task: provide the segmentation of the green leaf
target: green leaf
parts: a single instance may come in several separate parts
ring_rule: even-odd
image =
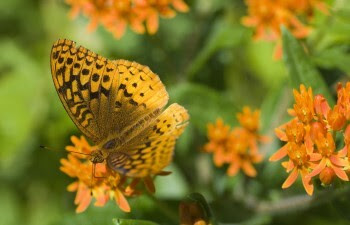
[[[215,26],[213,31],[207,40],[203,47],[193,61],[187,71],[188,80],[192,80],[194,76],[204,65],[212,56],[216,52],[221,49],[228,48],[232,48],[239,45],[243,39],[245,30],[241,25],[232,25],[225,21],[223,22],[220,20]]]
[[[287,113],[286,109],[290,106],[292,98],[291,97],[291,89],[287,86],[286,82],[281,82],[277,87],[270,90],[267,94],[262,104],[261,109],[261,132],[265,134],[267,132],[273,132],[274,128],[279,126],[283,121],[284,117]]]
[[[322,50],[320,53],[316,54],[313,58],[313,62],[321,67],[329,69],[336,68],[341,70],[345,72],[346,74],[350,76],[350,69],[349,65],[350,59],[350,55],[349,50],[350,50],[349,46],[343,45],[339,45],[341,46],[336,46],[326,49]]]
[[[209,87],[202,85],[190,83],[183,83],[176,86],[174,86],[169,90],[170,98],[173,101],[178,103],[183,106],[189,111],[190,117],[190,123],[192,124],[201,131],[205,134],[206,132],[206,124],[209,122],[214,122],[217,118],[221,117],[227,123],[231,124],[235,122],[235,116],[238,110],[234,103],[230,101],[221,93],[209,88]]]
[[[127,219],[126,219],[113,219],[113,224],[116,225],[156,225],[158,224],[150,221],[141,220]]]
[[[165,169],[167,171],[172,171],[171,175],[167,176],[160,176],[155,179],[156,192],[155,195],[157,198],[170,199],[179,199],[183,197],[185,195],[189,193],[188,189],[189,189],[188,185],[185,180],[183,175],[179,169],[175,164],[172,164]]]
[[[36,62],[22,49],[14,42],[8,39],[2,39],[0,42],[0,51],[6,53],[0,56],[0,69],[1,73],[0,92],[0,109],[0,118],[7,118],[0,121],[0,140],[1,144],[0,159],[0,174],[9,177],[19,174],[20,170],[27,166],[30,147],[36,137],[34,131],[46,116],[45,105],[46,107],[45,95],[43,94],[42,81],[42,72]]]
[[[313,93],[317,94],[321,94],[328,100],[331,105],[334,104],[334,100],[331,95],[327,87],[325,82],[322,77],[318,71],[314,66],[310,59],[302,47],[291,33],[284,27],[282,27],[283,53],[283,59],[286,65],[292,84],[293,88],[299,89],[299,85],[303,84],[307,87],[312,87]]]

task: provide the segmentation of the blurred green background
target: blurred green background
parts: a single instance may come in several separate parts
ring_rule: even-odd
[[[273,141],[261,149],[267,157],[282,145],[274,138],[273,129],[288,119],[286,109],[292,105],[292,86],[302,82],[317,88],[322,93],[328,92],[331,99],[335,95],[335,82],[348,80],[350,73],[350,4],[348,0],[329,1],[333,12],[328,17],[318,12],[313,20],[314,32],[304,43],[311,50],[306,59],[296,58],[294,62],[272,59],[274,43],[252,41],[252,30],[242,26],[240,22],[247,10],[243,0],[186,0],[191,12],[184,14],[180,13],[173,19],[161,19],[158,32],[154,35],[139,35],[129,31],[118,41],[100,25],[93,34],[86,31],[88,19],[81,15],[73,21],[68,18],[69,6],[62,0],[0,0],[0,133],[1,148],[0,153],[0,225],[20,224],[35,225],[112,224],[112,218],[127,218],[151,220],[163,224],[178,224],[177,213],[179,202],[192,192],[201,192],[209,203],[217,220],[223,224],[350,224],[350,192],[344,187],[318,188],[313,198],[307,197],[300,182],[287,190],[282,191],[281,185],[287,176],[279,163],[270,163],[266,160],[257,166],[259,176],[253,179],[245,177],[241,174],[235,177],[226,177],[226,168],[216,168],[212,162],[212,156],[199,152],[206,141],[206,127],[208,122],[213,122],[219,117],[232,126],[237,124],[235,115],[245,105],[262,109],[262,133],[272,136]],[[63,148],[70,143],[70,135],[81,135],[61,105],[52,81],[49,66],[49,56],[52,44],[59,38],[71,39],[93,51],[111,59],[125,59],[135,61],[148,66],[159,75],[170,94],[170,103],[177,102],[188,109],[191,116],[190,125],[177,143],[174,161],[169,168],[174,174],[156,179],[156,200],[144,195],[130,200],[132,213],[124,214],[112,201],[102,208],[91,207],[81,214],[75,214],[74,193],[67,192],[65,187],[74,180],[59,171],[59,159],[67,156]],[[314,74],[306,81],[301,74],[291,74],[292,68],[302,64],[297,60],[306,60]],[[59,151],[41,150],[40,145],[48,146]]]

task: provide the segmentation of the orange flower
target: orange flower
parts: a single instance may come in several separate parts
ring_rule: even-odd
[[[337,89],[337,93],[338,97],[337,104],[341,109],[346,119],[346,120],[350,120],[350,82],[347,82],[345,88],[344,87],[343,88],[341,83],[338,83]]]
[[[271,161],[276,161],[288,156],[289,160],[282,163],[286,170],[290,174],[281,187],[284,189],[290,187],[296,180],[300,173],[302,179],[303,185],[306,191],[311,196],[314,188],[310,178],[306,177],[313,165],[310,162],[310,157],[307,150],[307,145],[310,145],[310,136],[306,134],[305,125],[296,118],[281,127],[276,129],[276,134],[282,141],[286,141],[288,142],[268,159]],[[282,130],[284,127],[285,131]]]
[[[294,88],[293,92],[295,100],[294,108],[296,115],[300,121],[301,121],[306,124],[307,124],[313,119],[315,115],[314,106],[314,102],[313,95],[311,87],[309,87],[307,91],[305,87],[302,83],[300,86],[300,93],[296,90]]]
[[[215,165],[219,167],[222,166],[225,161],[227,156],[226,145],[229,133],[230,128],[229,126],[224,124],[222,119],[219,117],[216,121],[216,124],[208,124],[208,139],[211,141],[204,146],[204,150],[207,152],[213,152],[214,154],[214,161]]]
[[[314,99],[314,103],[315,111],[317,115],[321,121],[322,123],[323,119],[327,118],[327,116],[330,110],[330,108],[327,101],[322,95],[318,94],[319,95],[316,95]]]
[[[346,119],[342,111],[341,106],[337,105],[335,105],[333,109],[328,112],[327,117],[328,123],[331,129],[335,131],[341,130],[345,124],[346,123]]]
[[[168,18],[175,16],[176,14],[172,8],[181,12],[188,12],[188,6],[181,0],[66,0],[67,4],[71,5],[71,17],[76,17],[81,10],[85,15],[91,19],[91,20],[87,30],[92,31],[96,28],[98,24],[101,24],[117,38],[121,38],[123,35],[128,24],[132,30],[138,33],[143,34],[145,31],[144,23],[145,23],[149,34],[154,34],[158,29],[158,15]]]
[[[252,141],[255,142],[255,140],[247,130],[243,128],[235,128],[231,133],[227,147],[229,152],[228,156],[227,161],[230,164],[227,173],[229,176],[233,176],[237,174],[241,168],[245,174],[251,177],[256,177],[257,173],[253,165],[262,161],[263,160],[263,156],[252,148]]]
[[[294,109],[289,111],[294,118],[290,121],[276,129],[276,135],[282,141],[287,143],[277,151],[270,157],[270,161],[276,161],[288,156],[289,160],[282,164],[290,174],[282,186],[282,188],[288,188],[294,183],[300,173],[301,175],[304,187],[307,192],[310,196],[313,192],[312,178],[318,175],[322,183],[326,185],[331,184],[336,176],[345,181],[349,180],[345,171],[349,168],[348,148],[350,141],[350,126],[347,127],[344,133],[344,137],[345,147],[337,152],[334,137],[336,133],[341,131],[346,122],[342,105],[345,101],[347,93],[340,87],[338,90],[338,101],[334,108],[330,108],[326,99],[321,95],[317,95],[313,99],[312,88],[306,89],[305,85],[300,85],[300,92],[293,90],[295,99]]]
[[[315,8],[323,9],[321,10],[326,13],[328,12],[326,6],[319,0],[297,0],[299,1],[291,0],[245,0],[248,7],[248,16],[243,17],[242,22],[245,26],[255,28],[255,33],[254,37],[256,40],[277,41],[277,45],[275,49],[275,56],[279,58],[281,57],[282,49],[280,43],[281,32],[280,29],[281,25],[285,26],[297,38],[305,38],[311,33],[311,27],[301,21],[298,17],[305,17],[309,20],[311,19]]]
[[[237,113],[237,118],[241,126],[247,129],[252,132],[254,132],[258,130],[259,128],[259,124],[260,112],[261,111],[257,110],[253,112],[251,110],[249,107],[245,106],[244,108],[243,106],[243,112],[241,113]]]
[[[320,132],[315,140],[317,147],[317,153],[314,153],[314,161],[319,161],[317,166],[314,169],[309,175],[311,177],[315,176],[322,172],[326,167],[332,169],[335,174],[341,179],[345,181],[349,181],[348,177],[343,169],[350,164],[344,159],[346,153],[341,151],[335,153],[335,144],[331,133],[327,132],[326,137]]]
[[[285,0],[245,0],[248,7],[248,16],[244,17],[242,21],[245,26],[255,27],[256,31],[255,38],[257,39],[272,40],[276,40],[281,36],[280,30],[280,26],[283,25],[289,29],[296,37],[301,38],[305,37],[309,34],[310,30],[307,26],[300,22],[296,16],[283,2]]]
[[[307,152],[304,144],[299,145],[295,143],[292,142],[287,145],[288,146],[287,151],[289,157],[289,161],[283,162],[282,164],[288,173],[290,172],[290,174],[283,184],[281,188],[285,189],[291,186],[296,180],[299,174],[301,175],[302,182],[307,194],[312,195],[314,188],[310,177],[307,176],[312,165],[310,163],[310,157]]]
[[[125,212],[130,212],[130,207],[126,198],[126,196],[134,196],[142,193],[136,189],[136,185],[139,183],[140,179],[132,179],[129,185],[127,183],[128,178],[108,168],[105,164],[101,163],[93,165],[89,159],[85,157],[93,151],[94,147],[90,146],[84,137],[78,138],[72,135],[71,139],[74,146],[67,146],[66,150],[70,152],[67,157],[67,159],[61,159],[61,165],[60,170],[71,177],[79,179],[67,187],[68,191],[73,192],[77,192],[74,203],[77,205],[76,213],[84,212],[91,202],[94,197],[96,199],[95,206],[103,207],[109,199],[114,199],[117,205]],[[154,186],[151,178],[149,177],[144,178],[144,183],[146,187],[150,192],[154,192]]]
[[[245,174],[252,177],[256,177],[257,173],[253,165],[262,161],[263,157],[258,151],[258,144],[268,141],[266,137],[259,135],[258,131],[259,125],[259,116],[260,112],[256,109],[253,113],[249,107],[244,107],[242,113],[238,113],[237,117],[242,127],[236,127],[230,132],[230,127],[223,123],[222,119],[217,119],[216,126],[210,123],[208,126],[208,134],[209,142],[204,147],[205,152],[212,152],[214,155],[214,162],[216,166],[221,166],[225,163],[230,164],[227,173],[230,176],[234,176],[242,169]]]

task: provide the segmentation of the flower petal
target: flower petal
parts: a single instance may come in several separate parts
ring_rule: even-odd
[[[322,155],[318,153],[312,153],[308,156],[310,156],[310,160],[311,162],[320,161],[322,159]]]
[[[343,159],[336,155],[331,155],[329,159],[330,159],[331,162],[337,166],[343,167],[348,166],[349,166],[349,162],[347,160]]]
[[[122,210],[125,212],[130,212],[130,208],[129,204],[126,199],[122,192],[118,189],[115,189],[114,194],[115,192],[115,200],[117,204],[120,208]]]
[[[322,158],[322,159],[319,163],[310,174],[306,175],[309,177],[310,177],[310,178],[315,176],[319,174],[326,166],[327,159],[326,158]]]
[[[331,165],[332,168],[337,176],[341,179],[345,181],[349,181],[349,179],[345,171],[340,168],[333,165]]]
[[[287,155],[287,151],[288,143],[286,144],[278,150],[269,158],[269,161],[276,161],[281,159]]]
[[[250,161],[244,161],[242,164],[242,169],[245,174],[251,177],[255,177],[257,174],[256,170],[255,169],[251,163]]]
[[[289,188],[296,180],[298,176],[298,170],[299,169],[295,168],[294,169],[290,174],[283,184],[282,187],[284,189]]]
[[[278,128],[276,128],[275,131],[276,136],[282,141],[286,141],[288,140],[287,136],[285,132]]]
[[[229,176],[233,176],[237,174],[238,172],[240,167],[238,163],[231,163],[228,169],[227,168],[227,173]]]
[[[308,195],[312,195],[313,193],[314,188],[311,178],[307,175],[308,173],[306,169],[304,170],[302,170],[301,173],[302,181],[304,188],[306,191]]]

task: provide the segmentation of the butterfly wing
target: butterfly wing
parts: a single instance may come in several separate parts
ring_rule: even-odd
[[[152,72],[149,68],[136,63],[123,60],[111,61],[81,46],[77,48],[74,41],[60,39],[53,44],[50,61],[52,77],[60,99],[69,115],[81,132],[96,143],[102,143],[109,140],[114,139],[125,141],[129,140],[157,117],[168,100],[168,95],[158,76]],[[140,125],[135,127],[135,123]],[[138,121],[147,121],[142,123]]]
[[[181,135],[188,123],[189,116],[186,109],[175,103],[167,108],[150,126],[128,142],[119,150],[110,154],[107,159],[108,166],[120,173],[133,177],[144,177],[152,174],[156,174],[159,172],[171,162],[174,150],[176,139]]]

